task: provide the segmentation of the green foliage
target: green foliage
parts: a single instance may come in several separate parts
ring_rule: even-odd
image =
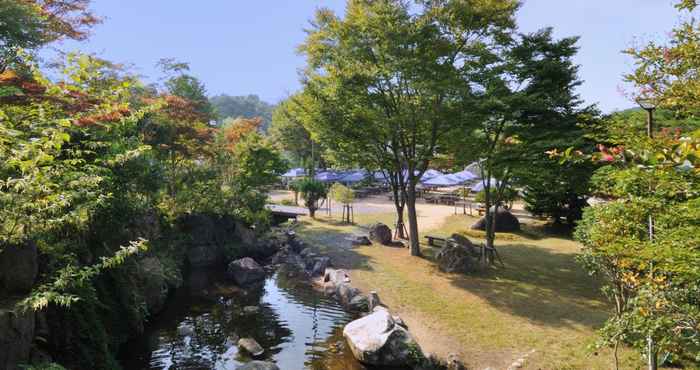
[[[355,194],[353,190],[339,183],[334,183],[330,188],[328,193],[331,198],[340,203],[345,204],[350,204],[354,202],[355,198]]]
[[[310,178],[299,180],[297,186],[298,190],[301,194],[308,209],[312,218],[315,217],[315,213],[318,208],[318,201],[326,197],[328,193],[328,191],[324,183],[315,180]]]
[[[210,98],[210,104],[213,106],[220,123],[227,118],[246,118],[250,119],[257,118],[262,118],[262,129],[264,133],[270,127],[272,120],[274,106],[261,100],[257,95],[237,96],[224,95],[215,96]]]

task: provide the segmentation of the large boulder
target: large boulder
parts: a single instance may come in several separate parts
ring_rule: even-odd
[[[519,221],[512,213],[505,209],[499,208],[495,218],[495,232],[511,232],[520,230],[520,225]],[[480,230],[484,231],[486,228],[486,217],[484,216],[470,227],[475,230]],[[490,211],[493,215],[493,206]]]
[[[187,258],[190,265],[194,267],[207,267],[222,263],[224,256],[224,249],[226,245],[230,243],[236,229],[235,221],[231,218],[205,214],[188,214],[179,218],[177,222],[181,231],[189,236],[190,244],[187,254]]]
[[[414,338],[404,327],[397,324],[394,319],[386,309],[378,308],[372,313],[362,318],[351,322],[344,327],[343,334],[355,358],[365,364],[381,367],[403,367],[410,366],[420,353],[420,348]]]
[[[38,251],[36,245],[32,243],[25,243],[20,245],[0,245],[0,298],[4,295],[11,295],[27,293],[31,290],[38,273]]]
[[[390,245],[393,238],[391,229],[386,225],[382,223],[377,223],[370,226],[369,233],[369,239],[370,239],[383,245]]]
[[[236,370],[280,370],[278,366],[275,364],[270,362],[258,361],[253,361],[237,367],[236,366]]]
[[[236,220],[235,225],[235,230],[234,234],[246,245],[253,246],[257,244],[257,238],[255,232],[250,228],[244,224]]]
[[[159,259],[155,257],[146,257],[137,262],[137,268],[138,286],[144,298],[149,313],[154,314],[160,312],[164,307],[168,295],[169,289],[166,279],[164,268]]]
[[[32,344],[35,336],[35,313],[31,310],[24,312],[14,308],[0,308],[0,369],[14,370],[19,369],[18,365],[24,363],[28,362],[32,348]]]
[[[265,279],[265,271],[263,267],[259,265],[256,261],[249,257],[245,257],[234,261],[229,264],[227,270],[227,276],[235,281],[239,285],[246,285],[250,283],[261,281]]]
[[[436,260],[441,271],[452,273],[470,273],[476,270],[477,265],[477,257],[474,246],[469,242],[468,244],[462,243],[449,243],[439,251],[439,252],[436,256]]]

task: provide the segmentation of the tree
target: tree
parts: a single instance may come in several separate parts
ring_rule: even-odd
[[[305,90],[318,102],[321,114],[327,117],[312,124],[309,130],[324,138],[324,142],[337,144],[342,152],[355,153],[369,149],[366,155],[383,170],[393,173],[399,182],[400,199],[405,199],[408,212],[411,255],[420,255],[416,207],[416,185],[439,149],[438,142],[458,128],[456,96],[465,96],[460,92],[472,88],[459,77],[480,69],[485,50],[514,26],[513,15],[518,6],[517,1],[459,1],[421,1],[413,6],[405,1],[370,1],[354,0],[348,2],[345,18],[341,19],[328,10],[320,9],[301,51],[307,56],[308,64],[305,74]]]
[[[343,222],[352,223],[350,209],[351,211],[351,205],[355,198],[355,194],[353,190],[339,183],[335,183],[330,187],[329,192],[329,196],[337,202],[343,205]]]
[[[9,65],[17,60],[21,49],[33,50],[57,40],[64,38],[83,40],[88,36],[89,29],[101,21],[88,9],[90,0],[71,0],[57,1],[35,0],[0,0],[0,15],[3,25],[0,29],[0,73],[4,72]]]
[[[272,117],[274,106],[260,99],[257,95],[237,96],[231,96],[223,94],[211,97],[210,102],[214,108],[219,122],[221,122],[227,118],[249,118],[247,119],[260,118],[262,121],[261,129],[264,133],[269,128],[272,121]]]
[[[582,164],[571,165],[577,170],[569,177],[563,177],[558,172],[550,176],[540,174],[549,170],[554,162],[545,155],[546,148],[551,146],[568,147],[572,142],[580,142],[580,124],[596,114],[593,107],[580,108],[581,101],[573,90],[580,84],[577,75],[578,67],[571,61],[577,50],[575,37],[553,40],[551,28],[529,34],[511,35],[501,48],[492,50],[489,63],[477,76],[466,76],[471,83],[481,87],[477,91],[464,98],[463,119],[470,121],[468,136],[469,146],[464,145],[462,137],[453,136],[450,145],[461,163],[478,161],[484,188],[484,201],[486,208],[486,245],[493,249],[496,234],[494,218],[509,187],[520,185],[530,189],[529,196],[534,198],[533,188],[541,189],[539,195],[542,199],[558,197],[557,191],[571,192],[575,190],[584,194],[584,189],[573,187],[572,182],[586,180],[573,178],[574,174],[585,170]],[[566,204],[579,206],[579,193],[575,193],[572,199],[563,200]]]
[[[311,134],[304,126],[303,120],[305,119],[302,105],[296,103],[294,98],[299,99],[299,94],[280,103],[274,110],[272,116],[272,121],[268,133],[279,149],[285,152],[293,162],[305,167],[314,161],[312,157],[316,157],[322,162],[321,154],[322,150],[322,146],[311,138]]]
[[[310,216],[315,219],[315,213],[318,208],[318,201],[326,197],[327,195],[327,189],[324,183],[315,180],[310,178],[301,180],[298,184],[298,189],[301,194],[306,206],[309,210]]]

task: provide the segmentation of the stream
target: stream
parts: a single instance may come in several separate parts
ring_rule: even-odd
[[[130,341],[122,350],[120,357],[122,366],[127,369],[232,369],[253,359],[236,345],[238,337],[252,337],[266,350],[259,360],[273,361],[283,370],[311,369],[346,370],[365,369],[354,358],[342,336],[342,327],[354,318],[333,299],[315,290],[305,281],[288,277],[281,273],[271,273],[263,284],[247,289],[241,289],[224,278],[223,271],[195,270],[190,273],[183,287],[177,290],[169,299],[165,310],[152,320],[142,335]],[[246,313],[243,308],[247,306],[257,306],[258,312]]]

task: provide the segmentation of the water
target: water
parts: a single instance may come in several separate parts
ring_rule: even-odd
[[[312,289],[307,282],[288,277],[282,273],[269,275],[264,284],[244,291],[224,279],[221,272],[193,271],[183,289],[179,289],[167,304],[167,308],[151,322],[143,335],[126,345],[122,353],[122,365],[126,369],[234,369],[239,365],[252,360],[244,351],[239,351],[236,343],[238,337],[252,337],[267,351],[260,359],[274,361],[283,370],[311,369],[318,370],[356,370],[365,369],[353,357],[342,336],[342,327],[353,319],[334,299]],[[246,306],[259,306],[259,313],[247,314],[242,309]]]

